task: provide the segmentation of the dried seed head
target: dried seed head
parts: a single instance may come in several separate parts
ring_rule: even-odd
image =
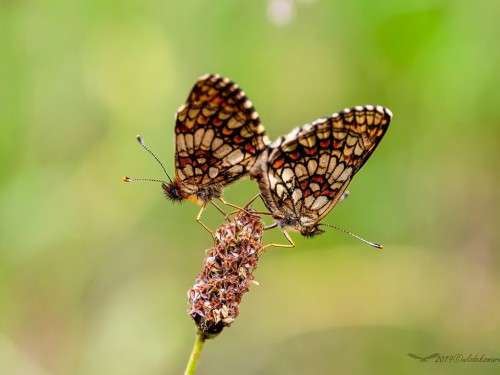
[[[249,291],[249,286],[256,284],[253,277],[253,272],[256,268],[259,257],[263,251],[264,246],[262,242],[263,226],[261,219],[253,210],[247,209],[239,212],[232,221],[219,227],[216,232],[216,245],[206,251],[203,268],[196,280],[195,285],[188,291],[189,306],[188,313],[194,320],[200,330],[206,334],[219,334],[223,328],[230,325],[236,318],[239,313],[239,306],[243,294]]]

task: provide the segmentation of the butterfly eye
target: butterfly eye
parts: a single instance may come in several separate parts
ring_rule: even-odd
[[[324,233],[324,230],[318,228],[320,227],[316,226],[315,227],[311,229],[311,235],[316,235]]]
[[[304,229],[302,233],[305,236],[312,237],[322,233],[324,233],[325,232],[321,229],[316,225],[315,227],[309,228]]]
[[[181,192],[176,188],[175,183],[171,182],[172,183],[164,183],[162,184],[162,188],[164,193],[167,198],[173,201],[178,201],[184,199],[182,198],[185,198],[180,195]]]
[[[324,230],[322,230],[317,227],[315,229],[315,233],[316,235],[324,233]]]

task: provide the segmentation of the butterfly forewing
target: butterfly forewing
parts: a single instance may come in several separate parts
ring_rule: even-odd
[[[280,219],[282,227],[293,227],[304,233],[315,227],[323,217],[327,215],[340,198],[354,175],[359,170],[376,148],[388,127],[392,115],[389,110],[379,106],[360,106],[337,113],[327,118],[323,118],[295,130],[273,143],[267,156],[261,166],[261,172],[258,178],[261,191],[266,205],[271,212]]]
[[[257,157],[269,142],[257,113],[243,91],[234,83],[217,75],[205,75],[197,81],[184,105],[180,107],[177,113],[175,130],[176,144],[176,177],[182,188],[189,194],[193,194],[214,185],[220,187],[228,184],[245,175],[254,164]]]

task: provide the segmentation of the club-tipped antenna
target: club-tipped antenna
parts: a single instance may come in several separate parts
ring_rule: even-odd
[[[125,182],[131,182],[140,181],[155,182],[159,182],[163,184],[166,184],[166,182],[158,179],[142,178],[135,178],[123,176],[122,179]]]
[[[327,226],[333,228],[349,235],[371,246],[379,249],[383,249],[383,245],[372,242],[362,238],[361,237],[350,232],[346,230],[336,226],[329,224],[319,224],[322,226]]]
[[[136,137],[141,146],[150,154],[151,154],[161,167],[166,175],[170,182],[172,182],[172,180],[166,170],[166,169],[162,163],[159,159],[148,147],[144,142],[144,141],[140,135],[136,135],[138,136]],[[138,180],[157,181],[159,181],[160,180],[140,179],[132,179],[136,181]],[[125,178],[122,180],[126,181]]]

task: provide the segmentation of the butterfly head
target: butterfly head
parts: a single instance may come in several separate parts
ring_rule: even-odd
[[[279,224],[283,229],[290,229],[301,233],[305,237],[312,237],[325,232],[321,228],[320,230],[319,225],[316,221],[304,216],[302,218],[286,217],[282,215],[278,214],[274,214],[273,217]]]
[[[324,231],[324,230],[319,229],[317,225],[314,225],[310,227],[302,227],[302,230],[301,228],[300,232],[304,237],[312,237],[325,232]]]
[[[167,182],[162,183],[162,188],[166,198],[172,201],[180,201],[184,199],[185,199],[184,194],[182,194],[182,190],[180,190],[178,185],[176,181],[172,181],[168,183],[165,183]]]
[[[222,194],[222,186],[215,184],[203,187],[198,189],[194,189],[190,188],[190,186],[183,184],[176,179],[168,183],[162,183],[162,188],[167,199],[174,201],[178,201],[187,200],[195,203],[199,205],[204,205],[212,199],[215,198],[220,198]]]

